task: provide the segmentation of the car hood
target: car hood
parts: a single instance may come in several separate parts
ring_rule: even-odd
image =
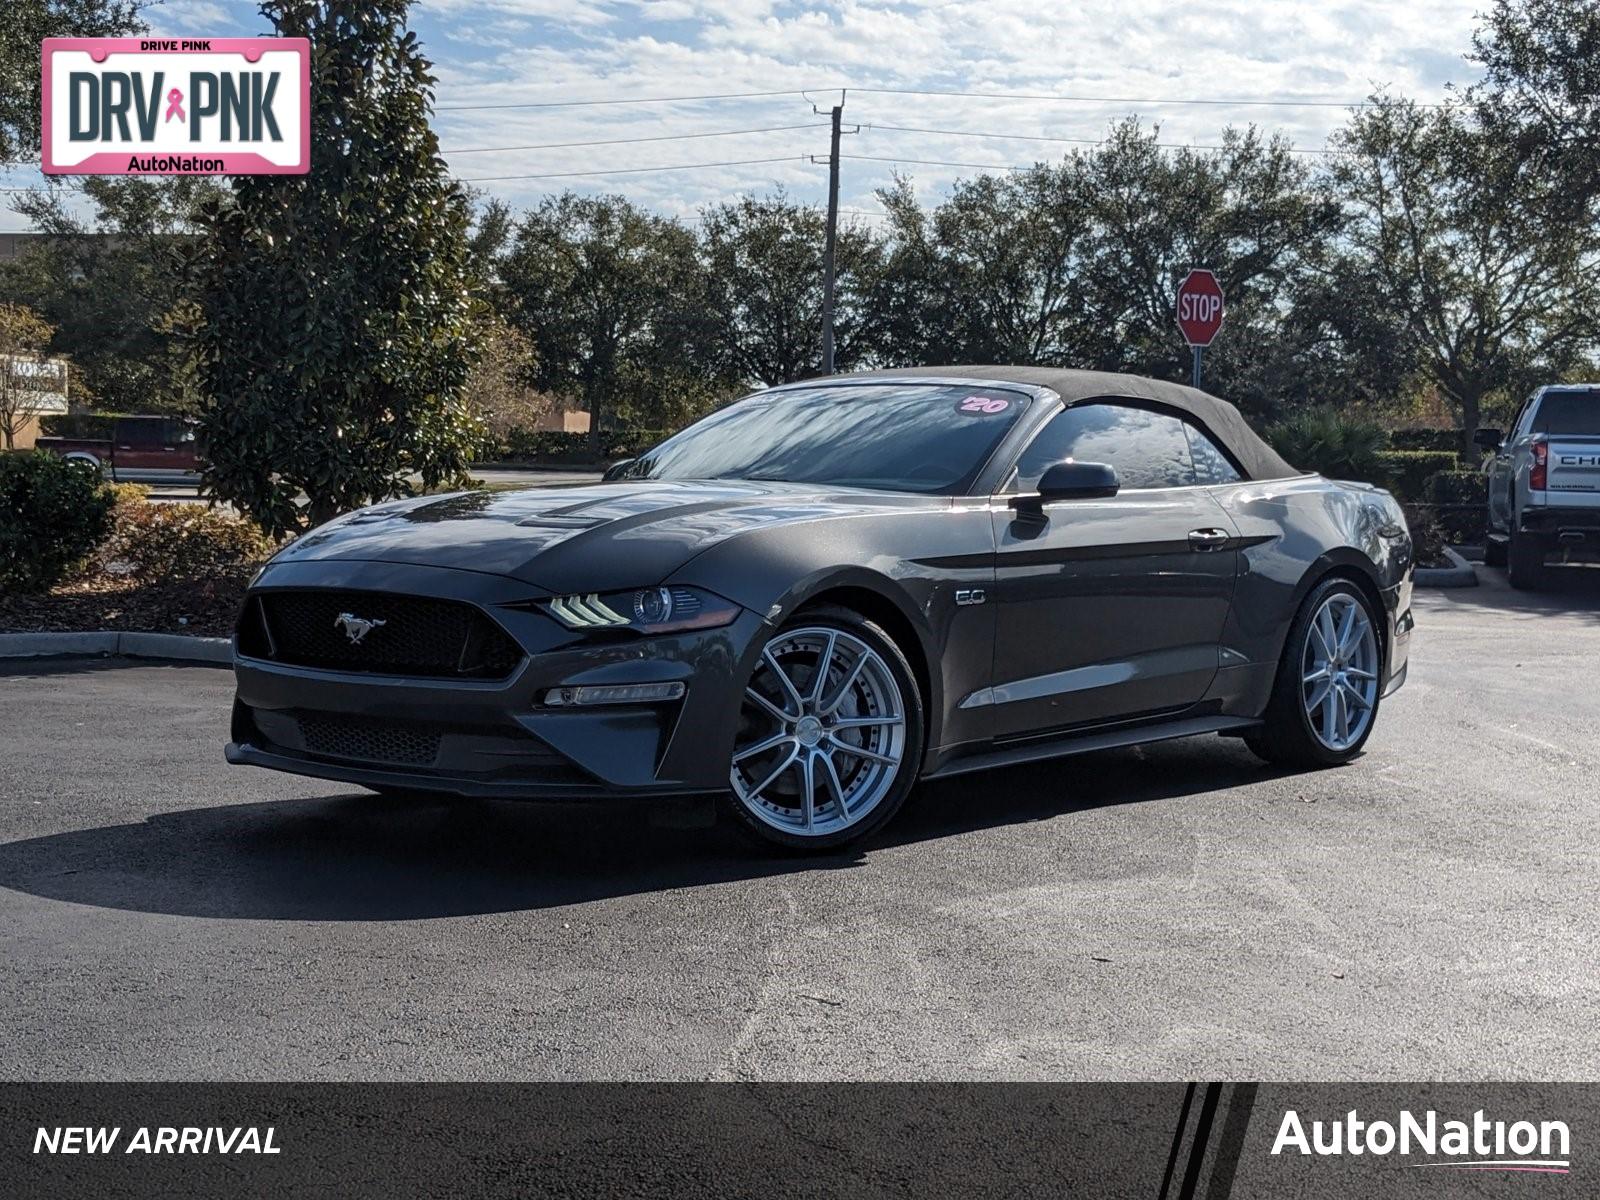
[[[475,491],[386,503],[339,518],[294,541],[274,561],[367,560],[466,569],[512,577],[553,592],[604,590],[649,585],[666,580],[692,557],[725,539],[753,529],[795,522],[850,518],[950,503],[950,499],[802,484],[737,481],[630,481],[497,492]]]

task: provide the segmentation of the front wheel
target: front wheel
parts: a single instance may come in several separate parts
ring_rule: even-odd
[[[744,692],[730,772],[729,806],[741,828],[765,841],[791,850],[824,851],[863,838],[884,825],[896,813],[914,784],[923,749],[923,706],[913,673],[901,650],[881,628],[850,610],[830,607],[807,611],[773,635],[764,648]]]
[[[1377,614],[1362,591],[1348,579],[1331,578],[1314,587],[1292,624],[1262,728],[1246,736],[1247,745],[1262,759],[1287,766],[1312,767],[1338,765],[1357,756],[1372,730],[1380,701],[1382,656]]]

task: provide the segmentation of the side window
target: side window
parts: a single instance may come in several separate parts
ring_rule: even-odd
[[[1535,396],[1530,396],[1523,404],[1506,440],[1512,441],[1531,432],[1532,421],[1537,405]]]
[[[1184,423],[1179,418],[1155,411],[1110,403],[1091,403],[1068,408],[1051,419],[1019,457],[1014,490],[1022,492],[1034,491],[1046,468],[1065,459],[1106,463],[1116,468],[1123,488],[1154,488],[1193,485],[1197,480]]]
[[[1241,481],[1241,475],[1221,450],[1208,435],[1187,421],[1183,423],[1187,434],[1196,476],[1196,482],[1202,484],[1225,484]]]
[[[114,427],[117,441],[129,445],[143,448],[162,445],[165,421],[159,419],[139,418],[119,419]]]

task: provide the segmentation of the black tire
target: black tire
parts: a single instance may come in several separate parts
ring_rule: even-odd
[[[1508,559],[1508,541],[1491,536],[1486,538],[1484,560],[1487,566],[1505,569]]]
[[[1318,768],[1344,764],[1360,754],[1377,721],[1382,689],[1382,665],[1385,654],[1382,617],[1362,590],[1348,578],[1330,577],[1318,583],[1307,596],[1290,628],[1261,727],[1244,735],[1246,744],[1258,757],[1277,765],[1300,768]],[[1359,737],[1343,749],[1331,749],[1315,734],[1303,699],[1300,669],[1315,614],[1335,594],[1355,598],[1371,624],[1377,644],[1378,676],[1371,706],[1371,715]]]
[[[1546,576],[1544,562],[1548,547],[1539,539],[1532,535],[1513,531],[1510,536],[1507,559],[1508,579],[1512,587],[1519,590],[1536,590],[1544,584]]]
[[[819,605],[802,610],[768,639],[767,646],[782,642],[786,636],[805,628],[830,628],[853,636],[878,655],[898,690],[905,737],[899,766],[887,789],[870,810],[856,822],[834,832],[811,835],[790,833],[755,815],[731,788],[722,796],[722,807],[737,828],[763,845],[797,853],[825,853],[870,836],[894,818],[918,780],[925,739],[924,703],[913,671],[903,651],[885,630],[855,611],[835,605]]]

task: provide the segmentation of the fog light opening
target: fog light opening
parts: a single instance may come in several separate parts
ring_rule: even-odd
[[[591,685],[554,688],[546,693],[544,703],[548,706],[590,706],[678,701],[685,695],[686,685],[682,682],[595,686]]]

